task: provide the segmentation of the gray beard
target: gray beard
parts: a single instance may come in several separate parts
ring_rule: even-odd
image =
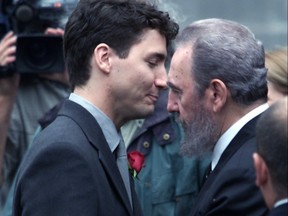
[[[178,152],[182,155],[191,156],[202,156],[212,151],[219,137],[219,131],[216,125],[212,115],[209,111],[205,110],[203,106],[197,106],[197,113],[190,123],[181,122],[182,127],[184,131],[184,136],[183,141],[180,146],[180,151]]]

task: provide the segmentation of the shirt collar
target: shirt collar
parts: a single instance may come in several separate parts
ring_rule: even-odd
[[[282,199],[276,202],[274,206],[274,208],[278,207],[278,206],[288,203],[288,198],[283,198],[285,199]]]
[[[68,99],[80,105],[84,108],[90,113],[91,113],[98,123],[102,131],[112,153],[115,150],[120,142],[120,138],[121,134],[118,133],[114,124],[110,118],[103,112],[98,108],[90,102],[82,97],[74,93],[71,93]]]
[[[230,127],[220,138],[217,142],[215,146],[212,154],[212,158],[211,169],[213,170],[216,166],[222,154],[232,140],[245,124],[258,115],[263,112],[269,107],[267,103],[264,104],[259,106],[252,110],[241,118]]]

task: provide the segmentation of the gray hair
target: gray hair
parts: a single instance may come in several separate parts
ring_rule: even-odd
[[[267,79],[266,81],[267,70],[265,67],[265,55],[264,48],[261,42],[257,40],[252,32],[246,27],[233,21],[213,18],[197,21],[185,28],[177,38],[176,42],[178,46],[191,46],[192,52],[192,66],[191,70],[197,84],[196,88],[199,96],[203,96],[205,90],[212,79],[219,79],[226,85],[230,92],[232,98],[236,103],[241,104],[248,105],[260,99],[267,102]]]

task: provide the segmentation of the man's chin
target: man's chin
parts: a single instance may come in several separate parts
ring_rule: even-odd
[[[180,146],[180,153],[184,155],[191,156],[202,156],[207,154],[211,152],[218,138],[219,133],[218,130],[217,125],[213,118],[213,114],[206,109],[200,103],[194,107],[192,111],[194,114],[192,118],[188,119],[188,118],[184,119],[178,115],[177,120],[181,125],[183,132],[184,137]]]
[[[183,131],[184,136],[182,141],[180,145],[180,154],[188,156],[202,156],[211,153],[218,138],[216,134],[216,127],[211,127],[207,128],[199,126],[200,127],[194,127],[194,129],[191,129],[191,125],[187,124],[185,121],[181,123]]]
[[[150,115],[153,114],[153,113],[155,109],[155,105],[151,105],[153,104],[150,105],[142,106],[141,109],[138,110],[138,117],[137,117],[138,119],[145,118]]]
[[[196,146],[192,146],[191,143],[184,142],[180,144],[180,148],[179,153],[184,156],[188,156],[190,157],[192,156],[201,157],[211,153],[212,152],[212,148],[204,148],[204,147],[200,145]]]

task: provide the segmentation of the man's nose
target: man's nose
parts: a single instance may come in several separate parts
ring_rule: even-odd
[[[169,93],[168,97],[167,108],[168,112],[179,112],[179,108],[177,102],[175,94],[170,90]]]
[[[165,89],[167,88],[167,80],[168,80],[167,76],[167,72],[164,66],[160,69],[159,70],[156,75],[155,82],[155,84],[158,88]]]

